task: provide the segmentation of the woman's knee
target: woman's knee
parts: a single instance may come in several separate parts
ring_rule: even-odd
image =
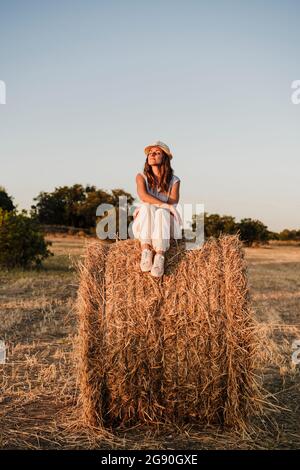
[[[153,210],[154,208],[154,206],[150,203],[145,202],[140,205],[140,211],[144,211],[148,212]]]
[[[143,220],[146,216],[146,218],[151,218],[149,219],[154,220],[155,216],[155,206],[154,208],[153,204],[147,203],[143,203],[140,208],[139,215],[140,213]]]
[[[170,211],[168,209],[164,208],[158,208],[157,210],[156,208],[155,217],[158,218],[163,217],[165,219],[169,221],[170,219]]]

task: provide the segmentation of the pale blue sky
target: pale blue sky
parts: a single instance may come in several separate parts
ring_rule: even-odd
[[[181,178],[181,203],[204,203],[206,212],[261,219],[272,231],[287,228],[300,228],[300,106],[291,103],[291,82],[300,78],[299,48],[300,40],[300,4],[298,0],[210,1],[54,0],[0,1],[0,79],[5,81],[7,88],[7,104],[0,106],[0,182],[14,198],[20,209],[29,208],[39,191],[52,191],[56,186],[88,183],[107,190],[120,187],[136,195],[135,174],[143,168],[145,146],[155,140],[162,140],[169,145],[174,155],[172,162],[175,174]]]

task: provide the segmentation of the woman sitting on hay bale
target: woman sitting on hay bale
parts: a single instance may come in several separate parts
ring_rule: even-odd
[[[142,203],[134,212],[134,221],[132,227],[134,238],[139,239],[141,243],[142,254],[141,255],[140,267],[143,272],[151,271],[151,276],[160,277],[164,274],[164,253],[170,248],[170,238],[181,238],[182,230],[182,220],[176,208],[179,198],[180,178],[173,174],[170,161],[173,157],[168,146],[160,141],[158,141],[153,144],[148,146],[144,149],[146,157],[143,173],[138,173],[136,177],[137,188],[137,192]],[[153,261],[153,252],[156,252]]]

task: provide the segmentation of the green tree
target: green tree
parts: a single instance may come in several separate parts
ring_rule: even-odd
[[[300,230],[293,230],[285,229],[279,233],[279,239],[282,240],[299,240],[300,238]]]
[[[7,194],[7,193],[4,187],[0,186],[0,208],[7,211],[11,211],[15,209],[15,206],[13,202],[13,198]]]
[[[234,217],[227,215],[220,216],[219,214],[210,214],[210,215],[206,212],[204,212],[204,234],[205,238],[214,237],[218,238],[221,233],[228,234],[232,234],[236,233],[237,229],[235,219]],[[194,214],[192,217],[192,230],[195,231],[196,229],[196,222],[199,224],[201,221],[200,215]]]
[[[258,220],[254,220],[250,218],[243,218],[237,225],[241,240],[248,246],[251,246],[254,242],[267,243],[270,237],[270,234],[266,226],[262,222]]]
[[[40,192],[38,196],[33,199],[38,203],[31,207],[32,213],[36,216],[40,223],[47,224],[52,224],[72,226],[77,227],[77,205],[85,200],[85,191],[82,185],[78,184],[74,184],[72,187],[64,186],[55,188],[54,192],[50,193],[44,192]]]
[[[269,231],[269,240],[280,240],[280,236],[277,232],[271,231]]]
[[[205,213],[204,216],[204,227],[205,237],[213,236],[215,237],[219,237],[221,233],[226,234],[232,234],[236,232],[236,227],[235,218],[231,216],[225,215],[221,216],[218,214],[211,214],[209,215]]]
[[[17,267],[28,268],[34,265],[37,267],[41,265],[42,260],[53,254],[47,248],[52,242],[45,241],[37,220],[28,216],[24,209],[19,215],[16,210],[10,211],[5,211],[0,208],[0,267],[11,268]]]
[[[276,238],[276,234],[269,231],[265,225],[260,221],[247,218],[242,219],[239,223],[236,222],[234,217],[227,215],[220,216],[219,214],[209,214],[205,211],[204,216],[204,233],[205,239],[212,237],[218,238],[222,234],[238,234],[241,240],[245,242],[246,245],[251,246],[254,242],[267,243],[269,239]],[[201,216],[195,213],[192,217],[192,230],[196,231],[196,223],[201,223]]]
[[[66,186],[55,188],[53,193],[40,192],[38,196],[33,200],[38,202],[31,207],[31,213],[40,223],[52,225],[63,225],[81,228],[86,228],[95,227],[97,221],[96,210],[99,205],[105,203],[110,204],[117,208],[118,213],[119,196],[126,196],[128,205],[132,204],[134,199],[131,194],[121,189],[114,189],[109,193],[101,189],[98,189],[94,186],[88,185],[84,188],[81,184],[76,184],[70,187]]]
[[[95,227],[97,218],[96,213],[97,208],[100,204],[104,203],[113,204],[113,197],[105,191],[100,189],[99,190],[95,190],[87,192],[86,197],[84,201],[77,205],[76,211],[77,215],[77,223],[79,227],[86,228]]]
[[[31,215],[35,217],[42,224],[50,224],[67,225],[67,217],[65,205],[65,201],[59,198],[55,192],[54,193],[40,192],[38,196],[33,200],[38,201],[36,205],[31,205]]]

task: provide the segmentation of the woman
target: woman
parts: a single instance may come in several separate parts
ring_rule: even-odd
[[[143,272],[150,271],[152,276],[161,277],[164,272],[164,253],[170,248],[170,237],[181,238],[182,222],[180,215],[176,209],[176,206],[179,200],[180,178],[173,174],[170,162],[173,157],[168,146],[160,141],[158,141],[153,144],[148,146],[144,149],[146,156],[143,174],[138,173],[136,177],[137,189],[138,196],[142,202],[141,206],[136,209],[133,215],[134,219],[132,227],[133,234],[135,238],[140,240],[142,249],[140,267]],[[155,250],[155,255],[153,261],[153,254]]]

